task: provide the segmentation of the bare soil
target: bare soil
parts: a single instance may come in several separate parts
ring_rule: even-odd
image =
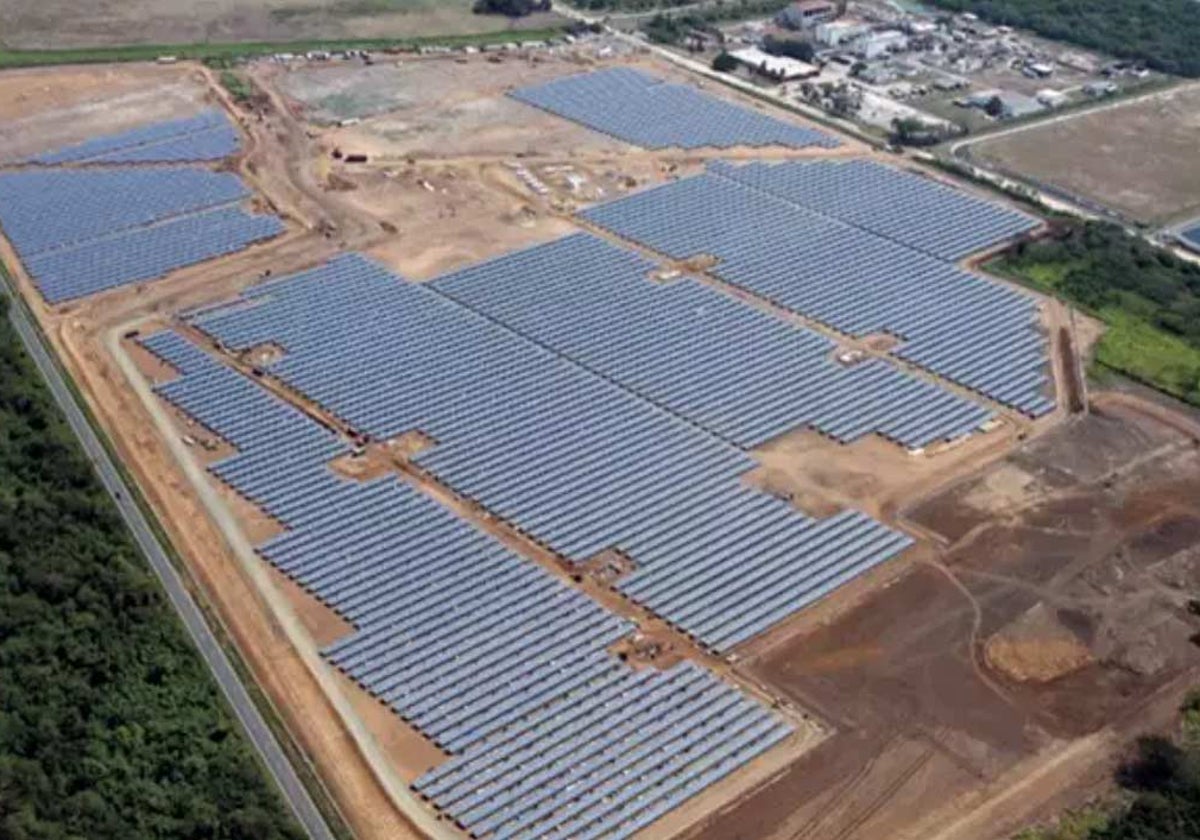
[[[1184,85],[1155,96],[1035,126],[991,140],[984,139],[971,147],[972,153],[986,161],[1105,205],[1137,221],[1157,223],[1194,214],[1200,206],[1200,164],[1196,156],[1196,138],[1200,131],[1200,85]]]
[[[790,640],[770,635],[743,650],[740,668],[828,719],[838,733],[764,789],[708,823],[696,837],[925,838],[1001,838],[1051,809],[1078,803],[1104,785],[1119,744],[1170,719],[1171,704],[1200,673],[1200,655],[1190,640],[1198,625],[1185,606],[1200,581],[1200,453],[1191,439],[1136,405],[1121,404],[1049,431],[998,463],[902,513],[945,544],[919,558],[907,575],[824,624],[797,631]],[[1022,780],[1037,777],[1039,784],[1031,792]],[[971,817],[987,807],[987,821]],[[1021,797],[1005,796],[1021,785]]]
[[[147,123],[192,115],[212,101],[203,84],[203,75],[185,66],[166,67],[130,64],[7,71],[0,87],[0,165],[60,147],[70,145],[101,134],[131,129]]]

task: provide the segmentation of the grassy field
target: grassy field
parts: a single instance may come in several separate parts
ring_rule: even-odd
[[[494,31],[467,34],[404,38],[346,39],[318,39],[298,41],[272,42],[166,44],[148,44],[105,47],[46,50],[16,50],[0,48],[0,69],[69,64],[84,64],[141,61],[151,61],[162,55],[221,63],[244,57],[251,57],[285,52],[298,53],[321,49],[333,51],[355,49],[381,50],[391,48],[413,48],[428,44],[454,46],[495,42],[501,38]],[[522,29],[519,34],[521,39],[544,40],[562,33],[558,26],[540,29]]]
[[[503,16],[472,14],[472,0],[248,0],[207,0],[202,4],[179,0],[90,0],[86,4],[70,0],[0,0],[0,48],[11,50],[67,50],[131,45],[212,45],[242,42],[314,42],[322,40],[401,40],[542,28],[563,22],[554,14],[533,15],[513,21]]]
[[[1200,347],[1156,324],[1154,313],[1134,296],[1123,295],[1097,305],[1080,299],[1066,279],[1081,266],[1081,261],[1064,259],[1040,261],[1036,258],[1018,258],[1008,255],[999,257],[986,267],[994,273],[1071,301],[1104,322],[1107,328],[1096,350],[1092,365],[1120,373],[1192,404],[1200,405]]]
[[[1011,134],[991,138],[983,137],[969,147],[972,157],[986,164],[1047,184],[1109,208],[1134,221],[1159,225],[1200,211],[1200,160],[1196,155],[1196,140],[1200,127],[1200,85],[1193,83],[1174,87],[1156,95],[1123,103],[1111,102],[1104,107],[1054,122],[1045,122]]]

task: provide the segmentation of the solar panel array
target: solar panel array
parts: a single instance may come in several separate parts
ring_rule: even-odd
[[[283,232],[283,224],[274,216],[248,214],[238,207],[222,207],[171,219],[155,225],[131,230],[119,235],[92,240],[83,244],[41,253],[25,260],[26,268],[48,302],[55,302],[88,295],[127,284],[153,279],[183,267],[238,251],[256,242],[271,238]]]
[[[933,180],[867,160],[791,162],[781,166],[759,163],[737,166],[715,163],[712,171],[785,200],[839,220],[948,261],[955,261],[1038,227],[1039,220],[1018,210],[980,199]]]
[[[50,165],[70,163],[108,163],[209,161],[224,158],[238,151],[241,138],[220,109],[208,109],[193,117],[153,123],[133,130],[98,137],[32,158],[29,162]]]
[[[0,225],[48,302],[56,303],[122,285],[152,279],[175,269],[236,251],[251,243],[277,235],[285,229],[276,217],[246,213],[239,205],[250,193],[236,175],[190,166],[157,166],[144,168],[32,169],[0,173]]]
[[[335,476],[326,462],[348,450],[334,434],[170,331],[142,338],[143,345],[177,368],[181,375],[155,390],[240,450],[209,469],[285,522],[290,530],[258,547],[262,555],[354,624],[355,631],[324,650],[325,656],[454,757],[417,780],[414,787],[476,836],[545,836],[565,830],[578,837],[626,837],[785,738],[791,731],[787,724],[709,672],[689,662],[665,671],[631,669],[605,650],[633,628],[537,566],[518,557],[393,477],[360,483]]]
[[[962,270],[951,263],[871,231],[819,213],[730,177],[723,167],[584,211],[583,218],[677,260],[706,254],[720,259],[713,273],[728,282],[854,337],[887,332],[903,340],[895,355],[1029,415],[1039,416],[1052,410],[1055,403],[1044,395],[1049,377],[1045,338],[1037,328],[1037,302],[1017,290]],[[779,164],[776,168],[785,182],[795,164]]]
[[[1200,223],[1183,231],[1178,235],[1183,244],[1195,250],[1200,251]]]
[[[441,480],[572,561],[582,561],[635,539],[661,540],[664,548],[624,582],[631,583],[642,575],[693,574],[712,578],[704,598],[727,609],[721,626],[695,623],[681,613],[676,626],[722,652],[829,591],[834,578],[844,580],[896,555],[908,544],[878,522],[864,519],[862,537],[873,536],[866,553],[830,545],[824,527],[782,504],[777,509],[797,527],[765,554],[752,538],[727,545],[687,537],[701,532],[715,505],[743,494],[739,478],[756,465],[741,450],[553,352],[441,295],[433,286],[408,284],[357,255],[345,255],[320,268],[251,288],[242,303],[197,315],[193,323],[236,350],[274,341],[287,353],[266,370],[324,407],[350,426],[382,440],[417,429],[439,442],[414,460]],[[757,570],[755,577],[726,574],[727,569]],[[771,598],[760,597],[764,586],[775,590]],[[653,601],[630,592],[632,598],[648,605]]]
[[[835,344],[817,333],[794,327],[685,277],[668,283],[651,282],[655,262],[584,233],[500,257],[434,281],[436,290],[741,447],[752,447],[797,427],[808,424],[844,443],[875,432],[913,449],[969,433],[993,417],[989,410],[906,374],[879,360],[846,369],[831,359]]]
[[[644,72],[630,68],[616,67],[567,77],[518,89],[510,94],[514,98],[629,143],[652,149],[673,148],[692,149],[709,147],[726,148],[739,146],[834,147],[840,145],[836,138],[823,132],[794,125],[711,96],[689,85],[668,83]]]

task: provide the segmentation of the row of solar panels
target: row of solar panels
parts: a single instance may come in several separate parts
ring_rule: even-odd
[[[1179,235],[1180,241],[1186,246],[1196,251],[1200,251],[1200,223],[1198,225],[1184,229]]]
[[[191,117],[152,123],[132,130],[102,136],[31,158],[28,162],[46,165],[58,165],[70,163],[136,163],[202,161],[218,160],[236,152],[240,146],[240,137],[221,110],[213,108]]]
[[[434,281],[438,291],[741,447],[750,448],[793,428],[810,425],[844,443],[875,432],[913,449],[966,434],[987,422],[993,415],[986,409],[877,361],[848,369],[833,361],[834,343],[816,333],[791,325],[684,277],[668,283],[650,282],[655,263],[591,235],[580,234],[494,259]]]
[[[871,161],[858,159],[847,161],[792,162],[782,166],[760,163],[737,166],[715,162],[710,171],[794,204],[837,219],[947,261],[955,261],[1037,227],[1039,220],[1016,209],[976,198],[944,184]]]
[[[239,204],[250,194],[238,176],[191,165],[143,168],[33,169],[0,173],[0,225],[48,303],[56,303],[124,285],[157,278],[173,270],[231,253],[284,232],[283,224],[274,216],[246,213]]]
[[[514,98],[632,144],[652,149],[671,148],[695,149],[708,147],[727,148],[741,146],[834,147],[840,144],[831,134],[798,126],[725,101],[683,84],[670,84],[639,70],[617,67],[563,78],[518,89],[511,94]]]
[[[954,267],[950,262],[835,217],[831,212],[817,212],[726,175],[722,168],[589,209],[582,214],[587,220],[677,260],[709,254],[720,261],[712,271],[721,278],[781,306],[856,337],[886,332],[903,340],[896,354],[962,385],[1035,417],[1051,411],[1054,403],[1044,394],[1048,382],[1045,338],[1036,329],[1036,302],[1025,294]],[[783,183],[794,168],[812,165],[784,163],[763,170],[777,170]],[[888,170],[879,176],[889,182],[898,175]],[[987,245],[982,231],[972,247]],[[882,229],[886,222],[872,219],[871,224]]]
[[[670,571],[753,567],[760,555],[749,537],[731,546],[686,542],[680,523],[700,533],[715,501],[739,495],[739,476],[756,465],[741,450],[564,357],[443,296],[441,287],[457,283],[451,277],[418,286],[405,282],[358,256],[343,256],[323,267],[250,290],[239,304],[195,315],[194,323],[234,350],[274,341],[288,352],[267,371],[328,409],[348,425],[383,440],[417,428],[439,442],[414,460],[452,487],[573,561],[582,561],[634,538],[671,533],[682,541],[657,565]],[[817,536],[798,529],[758,579],[727,577],[705,597],[736,606],[727,613],[731,625],[700,632],[700,621],[678,620],[679,627],[721,651],[810,602],[835,576],[850,576],[898,553],[906,542],[881,543],[866,565],[854,552],[828,554]],[[567,240],[565,253],[575,259],[595,242],[585,237]],[[763,584],[774,585],[776,598],[751,598]],[[785,504],[778,507],[800,526],[808,521]],[[764,337],[773,335],[765,321],[758,328]],[[896,535],[874,522],[879,535]]]
[[[327,647],[326,657],[454,756],[418,780],[413,787],[478,837],[532,836],[627,837],[785,738],[791,727],[694,663],[636,672],[605,651],[633,628],[534,564],[520,558],[392,477],[361,483],[334,476],[327,460],[348,451],[335,435],[242,376],[211,359],[176,333],[163,332],[140,339],[145,347],[179,369],[181,376],[156,388],[162,396],[238,447],[240,452],[210,469],[260,505],[289,508],[288,531],[258,547],[262,555],[356,625],[356,631]],[[293,483],[310,488],[298,508]],[[264,481],[276,463],[281,479]]]

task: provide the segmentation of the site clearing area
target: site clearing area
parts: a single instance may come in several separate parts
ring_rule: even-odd
[[[1200,125],[1200,85],[1186,84],[1164,91],[1007,131],[994,138],[984,138],[967,146],[971,158],[1080,198],[1090,204],[1112,209],[1131,221],[1157,226],[1168,225],[1194,217],[1200,209],[1200,168],[1195,155],[1195,141]]]
[[[1038,216],[601,36],[547,48],[334,61],[260,60],[238,67],[253,95],[236,105],[211,70],[197,65],[99,67],[96,79],[73,68],[6,73],[0,104],[0,258],[238,650],[355,837],[997,838],[1101,790],[1131,737],[1166,720],[1200,668],[1186,596],[1200,578],[1200,428],[1169,409],[1128,394],[1088,393],[1080,372],[1099,330],[1062,304],[979,272],[981,258],[1047,229]]]

